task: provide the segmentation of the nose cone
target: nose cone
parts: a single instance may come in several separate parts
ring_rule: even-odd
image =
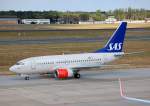
[[[8,69],[11,70],[9,71],[16,72],[16,70],[14,66],[12,66]]]

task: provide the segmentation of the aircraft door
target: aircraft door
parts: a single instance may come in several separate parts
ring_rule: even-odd
[[[36,64],[34,60],[32,60],[31,64],[31,68],[32,70],[36,70]]]

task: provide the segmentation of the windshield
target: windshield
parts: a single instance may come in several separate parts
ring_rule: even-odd
[[[24,65],[24,63],[22,62],[17,62],[16,65]]]

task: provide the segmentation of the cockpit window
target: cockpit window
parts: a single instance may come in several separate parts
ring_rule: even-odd
[[[24,65],[24,63],[22,62],[17,62],[16,65]]]

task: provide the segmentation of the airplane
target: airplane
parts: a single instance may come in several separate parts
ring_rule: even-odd
[[[39,74],[50,73],[54,74],[55,78],[61,79],[74,78],[78,79],[80,78],[80,74],[79,71],[84,68],[89,68],[100,67],[107,63],[111,62],[119,58],[124,55],[123,49],[123,45],[126,32],[127,22],[121,22],[119,26],[110,38],[104,47],[95,51],[91,53],[72,54],[56,55],[41,56],[37,57],[32,57],[25,59],[21,60],[14,65],[9,68],[9,70],[18,74],[22,76],[25,80],[29,80],[29,76],[32,74]]]

